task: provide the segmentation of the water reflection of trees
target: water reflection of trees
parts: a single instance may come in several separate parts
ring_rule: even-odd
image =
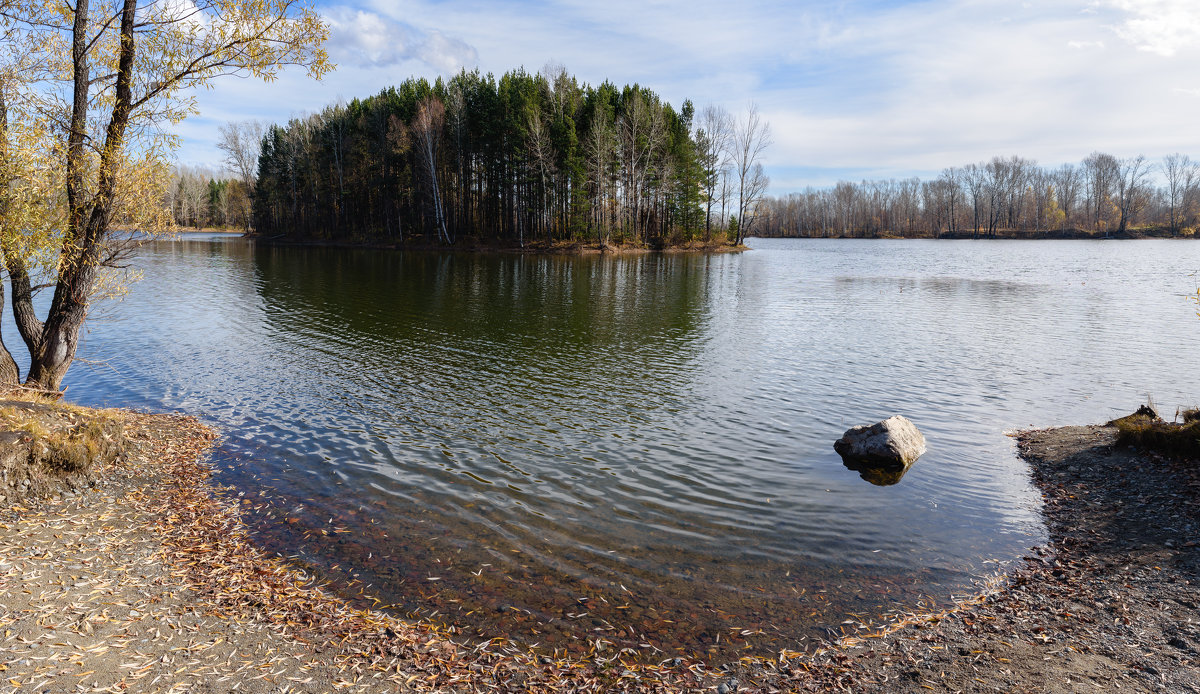
[[[611,381],[631,371],[653,370],[659,374],[672,363],[679,364],[696,342],[691,339],[702,325],[708,298],[700,257],[651,255],[627,257],[493,255],[379,252],[362,250],[261,247],[254,254],[260,293],[269,308],[267,315],[281,334],[304,334],[311,348],[340,353],[342,359],[360,358],[378,365],[415,366],[414,357],[496,359],[521,372],[554,373],[576,381],[589,375]]]

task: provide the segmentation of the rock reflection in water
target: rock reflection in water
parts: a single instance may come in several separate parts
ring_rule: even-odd
[[[843,465],[847,468],[858,473],[862,479],[876,486],[890,486],[899,483],[908,470],[912,467],[912,463],[906,464],[882,465],[869,463],[858,459],[843,457]]]

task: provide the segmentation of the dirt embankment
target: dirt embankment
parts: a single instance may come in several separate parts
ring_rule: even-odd
[[[112,411],[97,411],[39,401],[0,399],[0,507],[52,495],[71,494],[84,490],[95,484],[97,471],[114,462],[126,446],[122,415]]]

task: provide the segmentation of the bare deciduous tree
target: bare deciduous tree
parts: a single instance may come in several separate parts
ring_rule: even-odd
[[[1116,187],[1117,197],[1116,203],[1119,210],[1119,232],[1124,233],[1147,202],[1148,193],[1146,182],[1150,169],[1144,156],[1139,156],[1121,160],[1119,167]]]
[[[1094,152],[1083,160],[1083,176],[1088,204],[1089,214],[1093,228],[1097,231],[1107,229],[1108,220],[1114,207],[1114,189],[1120,174],[1120,165],[1117,159],[1108,153]]]
[[[453,240],[446,227],[437,175],[438,168],[437,164],[438,152],[440,148],[445,112],[444,106],[440,100],[430,97],[421,102],[411,128],[425,174],[425,178],[431,200],[435,226],[440,239],[449,245]]]
[[[972,202],[973,220],[973,235],[977,237],[980,231],[981,221],[985,199],[987,174],[983,166],[976,164],[970,164],[963,168],[963,179]]]
[[[550,225],[546,222],[549,210],[547,209],[549,181],[555,169],[554,149],[550,140],[550,133],[543,120],[543,114],[539,111],[530,111],[527,115],[527,121],[526,126],[528,134],[529,151],[529,163],[535,170],[538,176],[539,187],[537,192],[540,203],[537,210],[537,224],[549,233]]]
[[[959,201],[961,197],[961,189],[962,173],[960,169],[951,167],[944,171],[940,179],[946,200],[947,226],[947,231],[951,233],[956,232],[956,224]]]
[[[1186,155],[1175,153],[1164,158],[1161,168],[1166,184],[1165,191],[1165,197],[1168,209],[1168,218],[1171,231],[1175,233],[1179,232],[1186,214],[1190,193],[1197,185],[1197,179],[1200,167]]]
[[[621,121],[621,150],[625,165],[625,188],[626,208],[629,212],[630,219],[627,226],[636,242],[640,241],[644,224],[647,181],[650,176],[650,165],[662,147],[665,135],[663,113],[656,103],[650,103],[651,96],[640,89],[634,87],[626,101]]]
[[[1078,201],[1081,182],[1081,174],[1079,169],[1071,164],[1064,164],[1055,171],[1053,175],[1057,203],[1063,214],[1062,223],[1063,228],[1071,226],[1074,216],[1074,211]]]
[[[718,201],[718,189],[722,178],[728,174],[729,155],[732,133],[732,118],[725,109],[719,106],[709,106],[701,113],[701,120],[696,139],[699,160],[704,172],[703,186],[705,198],[705,239],[711,238],[712,218],[713,207]],[[723,214],[725,202],[721,201],[721,209]]]
[[[585,141],[585,150],[589,183],[592,187],[593,223],[596,229],[599,244],[602,248],[608,246],[612,227],[612,172],[617,150],[616,134],[607,111],[593,115]]]
[[[173,188],[176,207],[173,211],[177,220],[187,225],[197,227],[202,226],[207,217],[209,210],[209,199],[207,183],[209,175],[200,169],[184,166],[178,166],[174,171],[175,180]]]
[[[244,193],[231,195],[230,206],[239,208],[238,211],[245,224],[245,230],[249,233],[252,216],[253,192],[257,177],[257,167],[265,127],[262,122],[253,120],[230,122],[219,127],[217,147],[225,154],[225,164],[242,185]]]
[[[753,214],[769,183],[761,164],[761,159],[772,143],[769,124],[762,118],[756,105],[752,103],[748,108],[745,118],[735,123],[731,139],[731,156],[733,172],[736,179],[738,199],[737,216],[738,224],[736,244],[740,244],[750,232],[755,218]]]

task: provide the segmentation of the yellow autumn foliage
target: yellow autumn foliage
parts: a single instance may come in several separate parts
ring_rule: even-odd
[[[138,3],[132,103],[128,128],[116,144],[105,137],[117,98],[115,87],[121,39],[118,20],[123,2],[110,0],[90,3],[91,46],[86,58],[90,62],[83,198],[95,195],[104,147],[120,147],[113,155],[116,193],[109,213],[112,224],[141,231],[140,239],[172,233],[172,219],[164,205],[170,163],[178,141],[167,129],[195,112],[194,91],[222,74],[272,79],[285,64],[302,64],[318,78],[331,67],[321,46],[328,30],[310,6],[291,0],[258,0],[158,1]],[[31,270],[52,278],[62,262],[75,254],[67,234],[66,183],[67,132],[75,83],[71,31],[75,18],[75,7],[57,0],[0,0],[0,34],[5,38],[0,54],[0,83],[7,107],[7,128],[0,146],[0,179],[9,183],[0,194],[0,244],[24,257]]]
[[[26,287],[31,276],[40,284],[68,283],[70,295],[50,308],[78,315],[90,298],[120,294],[129,279],[127,257],[140,242],[174,232],[165,202],[170,163],[179,142],[171,127],[196,111],[194,93],[222,75],[273,79],[284,66],[299,65],[318,78],[332,68],[322,47],[329,30],[310,4],[301,0],[95,0],[70,4],[57,0],[0,0],[0,246],[17,294],[16,277]],[[35,354],[35,364],[48,360],[58,363],[49,382],[60,380],[75,348]],[[26,322],[21,335],[40,345],[74,345],[74,338],[30,333],[42,327]],[[78,321],[73,318],[66,330],[78,331]]]

